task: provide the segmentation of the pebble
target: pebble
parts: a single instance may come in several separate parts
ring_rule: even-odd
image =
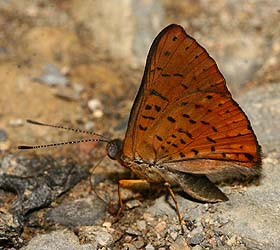
[[[61,87],[59,88],[58,88],[54,94],[59,98],[66,101],[78,101],[80,98],[80,94],[75,91],[71,88],[67,88]]]
[[[177,237],[176,241],[171,244],[170,249],[171,250],[188,250],[191,248],[188,245],[188,244],[185,238],[181,235],[178,237]]]
[[[136,222],[138,230],[142,231],[146,230],[146,221],[142,220],[137,220]]]
[[[138,249],[142,248],[145,244],[143,240],[137,240],[139,241],[135,241],[134,244],[137,249]]]
[[[203,250],[203,248],[199,245],[197,245],[193,247],[192,250]]]
[[[124,243],[123,246],[123,248],[121,249],[126,250],[137,250],[137,248],[131,243]]]
[[[24,120],[19,118],[15,119],[13,119],[9,120],[9,126],[14,127],[16,127],[23,126],[24,122]]]
[[[197,233],[189,239],[189,244],[192,245],[197,245],[201,243],[204,239],[205,238],[203,234],[201,233]]]
[[[77,250],[81,249],[80,246],[78,238],[74,233],[66,231],[61,230],[59,231],[54,231],[50,233],[46,234],[39,234],[32,238],[24,248],[21,249],[28,250],[43,249],[47,250],[52,249],[58,249],[62,250],[77,249]]]
[[[100,101],[101,100],[96,99],[92,99],[88,101],[88,107],[92,112],[93,117],[97,118],[101,118],[102,117],[104,113],[102,109],[103,109],[103,107]]]
[[[95,244],[99,246],[106,247],[112,246],[112,245],[114,242],[115,241],[113,237],[114,230],[99,226],[84,226],[79,228],[78,235],[80,240],[86,242]]]
[[[55,86],[59,85],[61,86],[65,86],[70,83],[69,82],[69,81],[61,72],[55,65],[51,64],[47,64],[43,66],[43,73],[39,76],[34,78],[33,80],[37,81],[37,82],[45,84],[51,86]]]
[[[113,238],[111,234],[105,231],[100,231],[102,232],[98,232],[96,236],[96,241],[97,241],[99,245],[104,246],[109,246],[114,242]]]
[[[148,243],[145,248],[145,250],[154,250],[155,249],[153,245],[150,243]]]
[[[3,129],[0,128],[0,142],[6,141],[8,137],[8,136],[7,132]]]
[[[170,234],[171,238],[175,241],[178,236],[178,233],[176,232],[171,232]]]
[[[126,231],[127,234],[132,235],[138,236],[142,234],[138,231],[131,228],[128,228]]]
[[[165,230],[167,225],[165,221],[162,221],[158,223],[155,227],[155,231],[160,234],[161,233]]]
[[[95,118],[99,118],[103,117],[104,113],[102,110],[99,109],[93,112],[93,117]]]
[[[104,227],[109,228],[112,226],[112,223],[110,222],[105,222],[101,225]]]
[[[145,220],[145,221],[149,222],[153,222],[155,220],[154,216],[153,216],[149,213],[143,213],[143,217]]]
[[[141,206],[141,202],[138,200],[130,200],[126,202],[126,207],[128,207],[130,209]]]
[[[128,235],[126,235],[124,239],[124,242],[129,243],[132,241],[132,236]]]
[[[11,142],[9,141],[1,142],[0,140],[0,151],[5,151],[9,150],[11,146]]]
[[[96,124],[92,121],[87,121],[84,126],[85,128],[85,130],[89,131],[93,130],[93,129],[95,125]]]
[[[88,108],[93,112],[97,110],[102,108],[102,104],[101,104],[100,100],[96,99],[92,99],[88,101]]]
[[[234,243],[235,245],[238,240],[238,236],[236,235],[234,235],[225,242],[230,246],[234,245]]]
[[[106,210],[104,202],[94,195],[90,197],[81,199],[66,203],[67,204],[61,204],[48,212],[45,217],[50,221],[64,225],[69,226],[80,226],[82,225],[86,226],[95,225],[100,218],[104,215]]]

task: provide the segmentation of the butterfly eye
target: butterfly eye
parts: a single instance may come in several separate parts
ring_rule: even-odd
[[[107,152],[108,155],[111,159],[116,160],[120,159],[120,156],[122,152],[122,141],[118,139],[115,139],[113,140],[108,143],[106,148]]]

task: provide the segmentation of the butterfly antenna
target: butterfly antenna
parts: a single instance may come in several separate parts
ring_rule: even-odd
[[[18,146],[18,149],[40,149],[44,148],[60,146],[70,144],[75,144],[87,142],[101,141],[102,142],[107,142],[109,141],[102,139],[91,138],[87,139],[84,139],[72,141],[63,142],[47,144],[39,145],[22,145]]]
[[[103,135],[88,131],[75,128],[65,127],[63,126],[50,124],[44,123],[41,122],[28,119],[27,118],[26,122],[35,125],[44,126],[49,127],[61,129],[75,132],[76,133],[82,133],[91,135],[95,135],[103,138],[102,139],[102,140],[99,141],[109,142],[110,140],[111,139],[107,138],[104,136]],[[67,143],[65,144],[71,144],[69,143],[71,142]]]

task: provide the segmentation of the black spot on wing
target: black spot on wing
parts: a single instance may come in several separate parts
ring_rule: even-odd
[[[184,85],[186,84],[181,84],[181,85],[184,89],[188,89],[188,86]]]
[[[154,107],[157,112],[160,112],[161,111],[161,107],[157,105],[154,106]]]
[[[167,101],[169,100],[164,96],[155,90],[153,88],[150,92],[150,95],[153,95],[161,98],[162,100]]]
[[[185,118],[189,118],[191,117],[187,114],[186,114],[181,115]]]
[[[206,138],[209,142],[216,143],[216,141],[210,137],[206,137]]]
[[[254,160],[254,156],[248,153],[244,153],[244,155],[249,161],[253,161]]]
[[[140,123],[139,125],[139,129],[143,131],[146,131],[147,129],[147,127],[143,127]]]
[[[186,140],[185,142],[183,139],[180,139],[181,144],[186,144]]]
[[[196,124],[196,121],[195,121],[191,119],[188,121],[192,124]]]
[[[181,128],[179,128],[178,131],[179,133],[183,133],[184,134],[191,139],[192,139],[192,134],[189,132]]]
[[[165,56],[169,56],[170,54],[170,52],[169,51],[165,51],[164,54]]]
[[[192,152],[196,155],[198,155],[199,151],[195,149],[191,149]]]
[[[145,106],[145,110],[151,110],[152,108],[152,106],[148,104]]]
[[[157,140],[162,141],[163,141],[162,137],[158,136],[157,134],[156,136]]]
[[[168,115],[167,120],[171,122],[171,123],[175,123],[176,121],[173,117],[169,116]]]
[[[173,75],[173,76],[180,77],[184,77],[184,75],[180,73],[176,73],[174,74]]]
[[[205,125],[209,125],[210,123],[206,121],[202,120],[201,123]]]
[[[212,130],[215,132],[219,131],[213,126],[212,125]]]
[[[151,120],[155,120],[155,117],[142,115],[142,118],[145,119]]]

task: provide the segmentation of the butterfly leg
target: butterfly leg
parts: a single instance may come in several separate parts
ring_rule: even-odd
[[[122,211],[123,207],[123,201],[121,192],[121,188],[127,188],[131,189],[131,188],[135,189],[139,189],[147,188],[147,190],[150,186],[149,182],[148,181],[139,179],[140,180],[135,179],[131,180],[121,179],[123,180],[119,180],[118,184],[118,188],[119,204],[119,208],[117,213],[117,217],[118,219]]]
[[[180,213],[178,204],[174,193],[172,189],[171,188],[170,184],[167,182],[165,182],[164,185],[168,191],[171,196],[173,200],[175,205],[178,218],[182,228],[183,233],[184,231],[183,227],[184,223],[183,219]]]

